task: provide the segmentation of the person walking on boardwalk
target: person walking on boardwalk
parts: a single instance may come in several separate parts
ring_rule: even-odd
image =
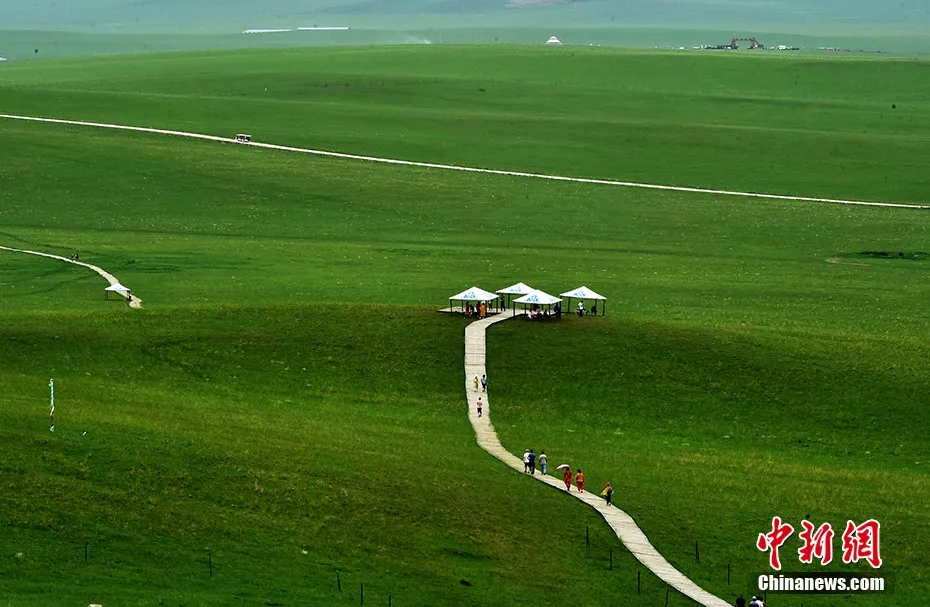
[[[523,455],[524,470],[525,474],[529,472],[529,449],[526,449]]]
[[[604,498],[605,496],[606,504],[610,507],[613,493],[613,489],[609,480],[601,493]]]
[[[536,455],[532,449],[530,449],[529,454],[529,473],[535,475],[536,459]]]
[[[564,471],[563,478],[566,487],[566,491],[569,491],[572,483],[573,477],[571,469],[567,466]]]
[[[479,396],[477,400],[476,409],[477,407],[477,415],[480,419],[481,416],[482,418],[483,404],[481,397]]]
[[[481,377],[480,381],[482,389],[482,392],[485,392],[487,387],[487,375],[485,374],[484,373]]]
[[[473,382],[474,384],[474,389],[477,393],[478,390],[479,384],[479,379],[477,375],[474,378]]]
[[[578,469],[575,475],[575,479],[578,492],[583,492],[584,488],[584,476],[581,470],[582,469]]]
[[[540,456],[539,454],[538,460],[542,475],[547,475],[547,457],[545,451],[541,451]]]

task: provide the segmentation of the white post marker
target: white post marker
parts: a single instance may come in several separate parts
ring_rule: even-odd
[[[55,423],[54,414],[55,410],[54,397],[54,380],[50,378],[49,388],[50,386],[50,431],[54,433],[55,427]]]

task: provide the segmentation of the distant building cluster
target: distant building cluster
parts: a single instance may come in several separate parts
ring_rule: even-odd
[[[854,49],[838,47],[822,47],[801,49],[801,47],[781,44],[766,46],[753,36],[749,37],[734,37],[729,43],[714,45],[703,45],[690,47],[693,50],[738,50],[742,48],[749,50],[792,51],[797,51],[806,50],[810,51],[839,52],[876,53],[881,53],[884,51],[868,51],[861,49]],[[689,47],[682,46],[678,46],[677,50],[687,50]],[[748,42],[748,45],[741,46],[740,42]]]
[[[741,49],[740,42],[746,42],[750,43],[745,47],[751,50],[766,50],[767,47],[753,36],[748,37],[733,37],[730,43],[717,45],[708,45],[691,47],[695,50],[737,50]],[[789,51],[793,51],[802,50],[798,47],[793,47],[781,44],[768,47],[768,50]],[[680,50],[684,50],[684,47],[679,47]]]

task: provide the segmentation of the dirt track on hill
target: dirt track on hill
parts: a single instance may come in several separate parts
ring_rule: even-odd
[[[487,174],[621,187],[719,195],[723,196],[848,205],[902,208],[920,210],[930,210],[930,205],[836,199],[736,191],[599,179],[573,177],[442,164],[359,155],[255,142],[238,142],[232,138],[189,132],[104,123],[0,114],[0,118],[38,122],[62,124],[176,136],[226,143],[235,143],[239,145],[352,160],[444,170]]]

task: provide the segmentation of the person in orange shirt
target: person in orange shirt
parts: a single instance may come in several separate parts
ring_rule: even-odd
[[[584,490],[584,476],[581,470],[582,469],[578,469],[575,475],[575,479],[577,488],[580,493]]]
[[[566,491],[569,491],[573,479],[573,475],[570,468],[565,468],[563,476],[563,480],[566,486]]]

